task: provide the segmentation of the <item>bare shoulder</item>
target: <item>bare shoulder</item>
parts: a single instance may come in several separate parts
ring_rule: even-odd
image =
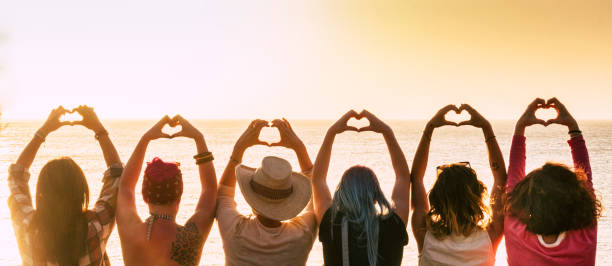
[[[179,226],[177,229],[176,238],[171,247],[171,259],[180,265],[197,265],[200,260],[204,243],[204,239],[194,221],[190,220],[183,226]]]

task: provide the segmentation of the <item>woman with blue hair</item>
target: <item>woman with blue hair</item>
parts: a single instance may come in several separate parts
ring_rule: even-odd
[[[314,208],[317,221],[320,225],[319,238],[323,246],[325,266],[342,265],[401,265],[403,253],[403,248],[408,242],[406,227],[410,209],[410,172],[404,155],[397,141],[391,128],[372,114],[365,110],[360,113],[351,110],[330,127],[314,164],[312,181]],[[390,203],[385,197],[380,187],[377,177],[371,169],[364,166],[354,166],[345,171],[332,199],[326,180],[330,161],[332,146],[336,135],[346,131],[371,131],[382,134],[388,147],[396,177]],[[365,118],[371,122],[369,126],[358,129],[347,125],[347,121],[352,118]]]

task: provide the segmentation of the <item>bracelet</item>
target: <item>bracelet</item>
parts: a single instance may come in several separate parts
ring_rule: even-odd
[[[494,136],[491,136],[485,139],[485,143],[486,143],[496,138],[496,136],[492,135]]]
[[[46,139],[46,137],[38,131],[34,134],[34,136],[39,138],[40,139],[44,142]]]
[[[574,134],[582,134],[582,131],[580,130],[571,130],[567,133],[571,135]]]
[[[206,163],[210,162],[214,160],[214,158],[211,153],[211,155],[210,156],[202,158],[197,159],[196,162],[197,165]]]
[[[236,159],[232,156],[230,156],[230,161],[231,161],[237,164],[241,164],[241,161]]]
[[[207,151],[208,152],[203,152],[199,154],[194,155],[193,158],[197,160],[198,159],[205,158],[209,156],[212,156],[212,153]]]
[[[107,136],[109,134],[107,130],[105,129],[103,129],[95,133],[95,139],[98,140],[102,136]]]

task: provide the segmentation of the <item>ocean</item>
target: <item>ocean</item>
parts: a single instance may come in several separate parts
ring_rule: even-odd
[[[101,150],[92,133],[83,127],[64,127],[48,136],[31,167],[30,189],[34,193],[37,176],[41,168],[48,160],[62,156],[72,157],[81,167],[87,176],[91,194],[90,203],[94,203],[100,190],[102,173],[106,168]],[[371,132],[347,132],[336,138],[327,180],[333,191],[344,171],[351,166],[358,164],[372,167],[388,199],[395,181],[389,156],[382,136]],[[468,160],[489,189],[493,182],[482,132],[474,127],[443,127],[434,132],[425,183],[427,189],[431,188],[435,177],[435,167],[442,164]],[[0,250],[0,265],[19,265],[21,262],[10,219],[10,214],[6,204],[9,193],[6,179],[8,166],[13,163],[43,121],[5,121],[0,134],[0,188],[0,236],[3,241]],[[156,156],[166,160],[180,162],[184,181],[184,190],[177,222],[184,223],[193,212],[200,192],[199,179],[196,166],[192,157],[197,150],[191,139],[157,139],[151,143],[147,152],[146,162]],[[595,188],[605,207],[612,205],[611,175],[612,171],[612,121],[580,121],[590,154]],[[560,126],[535,126],[527,129],[527,172],[549,161],[572,164],[568,143],[567,129]],[[195,120],[191,121],[203,132],[209,148],[216,158],[214,162],[219,180],[235,142],[250,122],[245,120]],[[141,136],[156,121],[103,121],[124,163],[128,160],[133,149]],[[413,157],[426,121],[389,121],[409,163],[413,162]],[[334,121],[292,121],[293,128],[306,145],[313,163],[327,129]],[[300,169],[293,151],[284,148],[256,146],[246,151],[243,162],[247,165],[257,167],[264,156],[273,155],[286,158],[296,170]],[[600,218],[597,254],[598,265],[612,261],[612,223],[604,210],[604,217]],[[224,256],[221,239],[215,223],[205,245],[200,265],[224,265]],[[507,162],[514,125],[514,121],[492,121],[496,135]],[[123,265],[118,235],[115,229],[109,240],[107,251],[113,265]],[[416,243],[408,226],[409,244],[405,247],[403,265],[417,265],[418,257]],[[316,240],[307,265],[323,265],[321,244]],[[140,194],[140,182],[136,189],[139,214],[143,219],[148,217],[148,212]],[[265,128],[260,139],[266,141],[278,140],[278,133],[272,128]],[[497,253],[497,265],[506,265],[506,252],[502,241]],[[236,200],[240,211],[245,214],[250,213],[250,208],[237,191]]]

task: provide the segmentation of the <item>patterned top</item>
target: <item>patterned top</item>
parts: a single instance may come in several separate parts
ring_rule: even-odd
[[[113,164],[104,174],[102,190],[93,210],[88,210],[86,215],[88,223],[87,243],[85,243],[86,248],[86,252],[79,260],[79,265],[86,266],[102,266],[111,265],[105,250],[106,244],[115,224],[115,214],[119,180],[123,168],[121,164]],[[10,193],[8,204],[10,209],[13,226],[21,256],[23,265],[58,265],[39,258],[34,258],[32,252],[33,240],[33,232],[30,231],[29,226],[34,216],[35,210],[32,204],[32,200],[28,184],[30,174],[28,170],[17,164],[12,164],[9,168],[8,182]]]

